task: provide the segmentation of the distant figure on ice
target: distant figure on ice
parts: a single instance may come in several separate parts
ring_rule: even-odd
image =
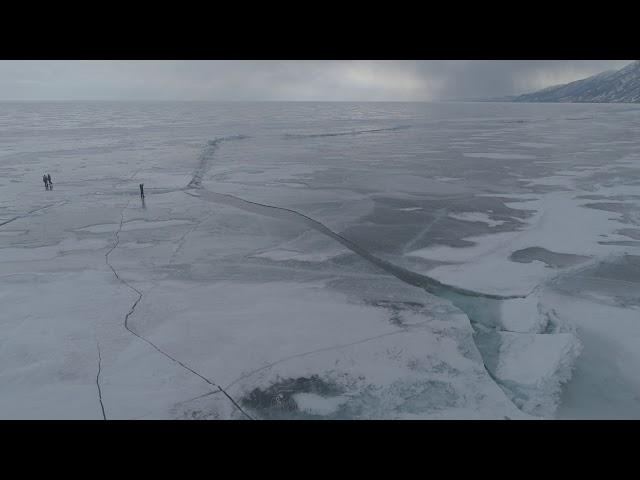
[[[139,184],[140,192],[141,199],[142,197],[143,199],[145,195],[144,194],[144,184]]]
[[[43,181],[45,185],[45,188],[48,192],[49,188],[49,185],[48,178],[46,174],[44,174],[43,177]]]
[[[47,178],[49,186],[49,188],[51,191],[53,187],[52,182],[51,175],[47,173]]]

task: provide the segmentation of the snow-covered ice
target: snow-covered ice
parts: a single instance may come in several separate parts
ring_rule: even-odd
[[[640,184],[639,141],[630,134],[640,126],[640,110],[604,105],[451,104],[324,104],[106,103],[11,105],[0,109],[0,418],[196,418],[200,419],[293,418],[640,418],[638,293],[638,245]],[[54,190],[45,192],[40,178],[46,170],[53,176]],[[567,120],[598,112],[598,124]],[[138,183],[145,183],[145,201],[138,196]]]

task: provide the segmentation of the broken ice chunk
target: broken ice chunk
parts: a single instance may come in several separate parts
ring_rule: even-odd
[[[549,335],[500,332],[501,341],[498,365],[494,375],[510,393],[513,402],[526,413],[548,417],[552,417],[560,401],[561,385],[571,378],[573,366],[582,348],[578,339],[572,333],[564,333]]]
[[[503,329],[510,332],[533,333],[541,333],[545,331],[548,323],[548,316],[543,314],[540,310],[539,305],[539,296],[536,294],[532,294],[524,298],[519,298],[500,301],[500,317]]]

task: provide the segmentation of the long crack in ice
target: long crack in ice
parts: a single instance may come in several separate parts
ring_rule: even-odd
[[[115,234],[115,241],[112,247],[105,255],[105,261],[118,280],[131,290],[136,293],[137,297],[124,319],[124,328],[129,332],[149,345],[164,356],[200,378],[218,391],[224,394],[241,413],[249,419],[253,419],[222,387],[171,355],[159,347],[150,340],[131,329],[128,323],[129,319],[134,312],[137,306],[143,298],[144,294],[121,277],[109,261],[109,256],[117,247],[120,240],[119,235],[122,229],[124,218],[124,212],[130,202],[122,209],[119,227]]]
[[[475,321],[463,307],[466,302],[459,299],[496,300],[501,301],[508,300],[525,299],[538,290],[537,286],[530,292],[524,295],[498,295],[474,291],[443,283],[431,277],[414,272],[377,257],[364,248],[330,229],[320,222],[296,210],[246,200],[233,195],[214,192],[203,188],[201,183],[208,164],[220,143],[228,139],[245,138],[244,136],[215,139],[201,156],[200,162],[191,182],[183,189],[186,194],[207,201],[224,204],[269,217],[296,222],[301,222],[315,230],[337,241],[362,258],[407,284],[421,288],[434,295],[450,301],[465,312],[477,332],[479,322]],[[484,359],[484,368],[492,379],[511,396],[511,388],[496,376],[495,368],[490,368]],[[502,328],[494,328],[496,335],[509,330]],[[252,372],[235,381],[231,385],[255,372]],[[424,233],[428,231],[434,225],[429,225]],[[439,220],[440,216],[435,219],[433,223]],[[482,353],[482,348],[478,345],[479,349]]]

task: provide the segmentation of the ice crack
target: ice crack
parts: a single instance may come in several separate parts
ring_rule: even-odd
[[[96,340],[98,355],[98,370],[96,378],[96,381],[100,406],[102,412],[103,420],[107,420],[107,419],[103,402],[101,387],[100,383],[101,365],[101,355],[99,342]]]
[[[118,280],[138,295],[124,319],[124,328],[133,335],[149,345],[164,356],[188,371],[197,376],[226,396],[241,413],[249,419],[253,419],[222,387],[171,355],[159,347],[150,340],[131,329],[128,323],[129,319],[142,299],[144,294],[121,277],[109,261],[109,256],[115,249],[118,245],[120,240],[119,235],[122,229],[124,218],[124,212],[130,202],[121,210],[121,218],[119,227],[115,234],[115,240],[114,244],[111,248],[105,255],[105,261]]]

